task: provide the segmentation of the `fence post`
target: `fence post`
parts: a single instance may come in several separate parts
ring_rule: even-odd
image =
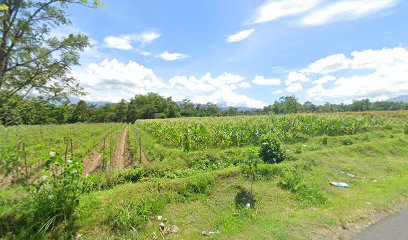
[[[142,163],[142,147],[141,138],[139,135],[139,159],[141,165]]]
[[[105,171],[105,150],[106,142],[106,138],[105,136],[103,144],[103,148],[102,163],[102,170]]]
[[[73,160],[74,159],[73,148],[72,138],[70,138],[70,142],[71,152],[71,160]]]
[[[66,146],[64,158],[65,163],[67,161],[67,157],[69,144],[69,140],[70,139],[66,138]]]
[[[28,178],[28,169],[27,162],[27,158],[25,150],[25,144],[26,143],[22,142],[22,149],[24,156],[23,154],[24,158],[25,174],[25,179],[26,177],[25,181],[27,182]]]

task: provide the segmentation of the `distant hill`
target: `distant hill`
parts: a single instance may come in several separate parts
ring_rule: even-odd
[[[398,102],[408,102],[408,95],[402,95],[400,96],[388,99],[385,101]]]
[[[98,106],[102,106],[107,104],[111,104],[111,102],[97,101],[85,101],[86,103]],[[74,97],[69,97],[70,103],[71,104],[77,104],[81,99]]]

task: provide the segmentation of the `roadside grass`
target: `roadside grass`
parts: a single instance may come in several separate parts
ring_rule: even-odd
[[[238,166],[171,180],[160,179],[120,185],[108,190],[94,192],[83,196],[76,212],[76,225],[79,235],[86,239],[127,238],[145,239],[152,238],[153,231],[160,237],[157,215],[164,215],[171,224],[177,225],[181,231],[165,237],[169,239],[189,239],[200,238],[202,231],[219,231],[211,238],[220,239],[314,239],[342,237],[347,230],[354,231],[361,222],[370,219],[372,215],[379,211],[391,211],[396,205],[408,197],[408,136],[397,130],[393,129],[380,132],[375,131],[351,136],[329,137],[327,146],[323,144],[324,136],[308,140],[300,146],[307,145],[303,151],[295,154],[298,160],[275,165],[260,165],[260,176],[253,186],[256,203],[254,208],[248,209],[236,206],[237,195],[244,189],[249,189],[250,183],[243,176]],[[292,169],[296,166],[301,169],[304,176],[304,185],[317,187],[327,199],[326,203],[306,204],[298,199],[292,191],[282,189],[278,184],[285,170]],[[146,208],[151,210],[142,212],[143,227],[131,226],[140,217],[136,209],[139,203],[156,196],[155,194],[163,195],[167,200],[159,207]],[[329,186],[329,181],[344,181],[351,185],[346,189]],[[119,218],[124,219],[121,226],[128,226],[117,232],[115,221]],[[352,144],[342,144],[342,138],[351,138]],[[292,145],[288,148],[294,153],[296,146]],[[354,178],[349,177],[346,173],[353,174]]]

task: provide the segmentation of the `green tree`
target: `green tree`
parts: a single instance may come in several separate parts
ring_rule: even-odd
[[[59,37],[51,34],[54,29],[65,25],[69,25],[70,21],[66,12],[67,7],[76,4],[86,5],[89,0],[1,0],[0,13],[0,109],[3,109],[3,115],[8,113],[2,108],[8,104],[8,111],[17,106],[20,101],[32,93],[47,100],[57,99],[72,94],[84,94],[77,81],[69,75],[70,69],[73,65],[79,64],[79,52],[90,46],[88,37],[82,34],[71,34]],[[16,94],[22,95],[21,99],[10,104],[6,102]],[[99,0],[94,0],[92,4],[96,7],[100,4]]]

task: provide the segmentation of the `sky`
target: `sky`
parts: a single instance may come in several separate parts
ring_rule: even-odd
[[[262,108],[283,96],[296,96],[300,102],[311,101],[316,104],[350,102],[358,99],[383,100],[408,93],[408,1],[396,0],[206,0],[199,1],[183,0],[148,0],[103,0],[104,7],[96,9],[77,6],[67,9],[73,24],[55,30],[55,34],[83,33],[89,36],[92,46],[81,54],[81,65],[73,67],[71,74],[78,79],[88,94],[83,100],[117,102],[123,99],[128,100],[138,94],[154,92],[177,101],[187,98],[196,103],[210,102],[231,106]]]

